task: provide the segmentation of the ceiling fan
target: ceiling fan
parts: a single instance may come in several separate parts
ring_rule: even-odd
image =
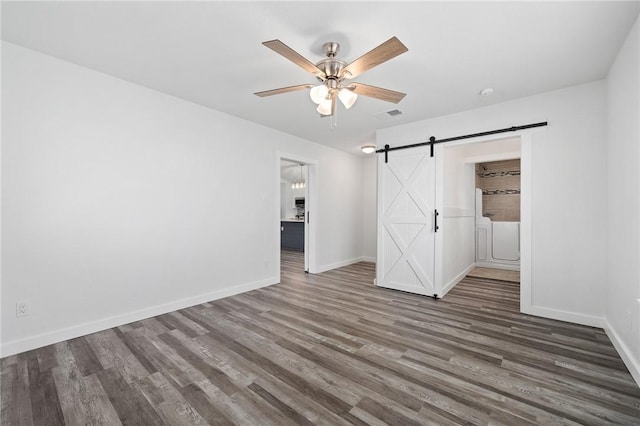
[[[259,97],[263,97],[310,88],[310,97],[318,105],[317,110],[321,116],[334,116],[338,98],[347,109],[353,105],[358,95],[366,96],[390,102],[397,103],[404,97],[405,93],[359,83],[348,81],[377,66],[407,51],[407,47],[396,38],[393,37],[349,64],[336,58],[340,45],[336,42],[330,42],[323,44],[323,49],[327,57],[314,64],[279,40],[264,41],[262,44],[314,75],[321,81],[321,85],[303,84],[253,93]]]

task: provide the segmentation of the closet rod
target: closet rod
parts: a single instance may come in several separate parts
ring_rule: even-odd
[[[548,121],[536,123],[500,129],[465,135],[447,138],[438,140],[433,136],[430,137],[429,141],[412,144],[403,146],[391,147],[387,144],[384,148],[376,150],[376,153],[385,153],[385,162],[388,162],[388,152],[398,150],[413,148],[427,145],[431,145],[431,156],[433,156],[433,144],[448,142],[477,137],[503,133],[516,131],[539,127],[548,126]]]

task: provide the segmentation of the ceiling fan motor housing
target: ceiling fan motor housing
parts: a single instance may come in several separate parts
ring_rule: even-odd
[[[347,65],[345,62],[335,59],[336,54],[340,51],[340,45],[336,42],[328,42],[323,44],[323,50],[328,58],[316,63],[316,67],[323,71],[326,76],[326,80],[335,80],[339,81],[343,80],[342,71]],[[319,80],[323,81],[320,77]]]
[[[336,42],[326,42],[328,43],[324,43],[322,47],[327,57],[332,58],[336,56],[340,49],[340,44]]]

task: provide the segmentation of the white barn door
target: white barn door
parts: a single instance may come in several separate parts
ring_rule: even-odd
[[[430,156],[430,146],[389,152],[389,163],[385,163],[384,154],[378,154],[378,236],[376,285],[383,287],[431,296],[438,293],[435,281],[436,248],[435,243],[437,217],[435,212],[436,192],[436,167],[435,158]]]

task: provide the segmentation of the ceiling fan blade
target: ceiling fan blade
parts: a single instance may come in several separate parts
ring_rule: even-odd
[[[378,99],[389,102],[396,103],[396,104],[402,100],[406,94],[404,93],[359,83],[353,83],[348,86],[348,89],[353,90],[354,93],[361,95]]]
[[[270,96],[288,92],[300,90],[314,87],[310,84],[302,84],[300,85],[290,86],[281,88],[264,91],[253,93],[258,96],[263,97]]]
[[[385,62],[409,50],[408,48],[394,36],[388,40],[351,63],[344,68],[342,74],[344,78],[352,79],[372,68]]]
[[[261,43],[264,45],[307,71],[324,80],[326,78],[326,74],[318,68],[314,64],[292,49],[277,39],[275,40],[268,41]]]

